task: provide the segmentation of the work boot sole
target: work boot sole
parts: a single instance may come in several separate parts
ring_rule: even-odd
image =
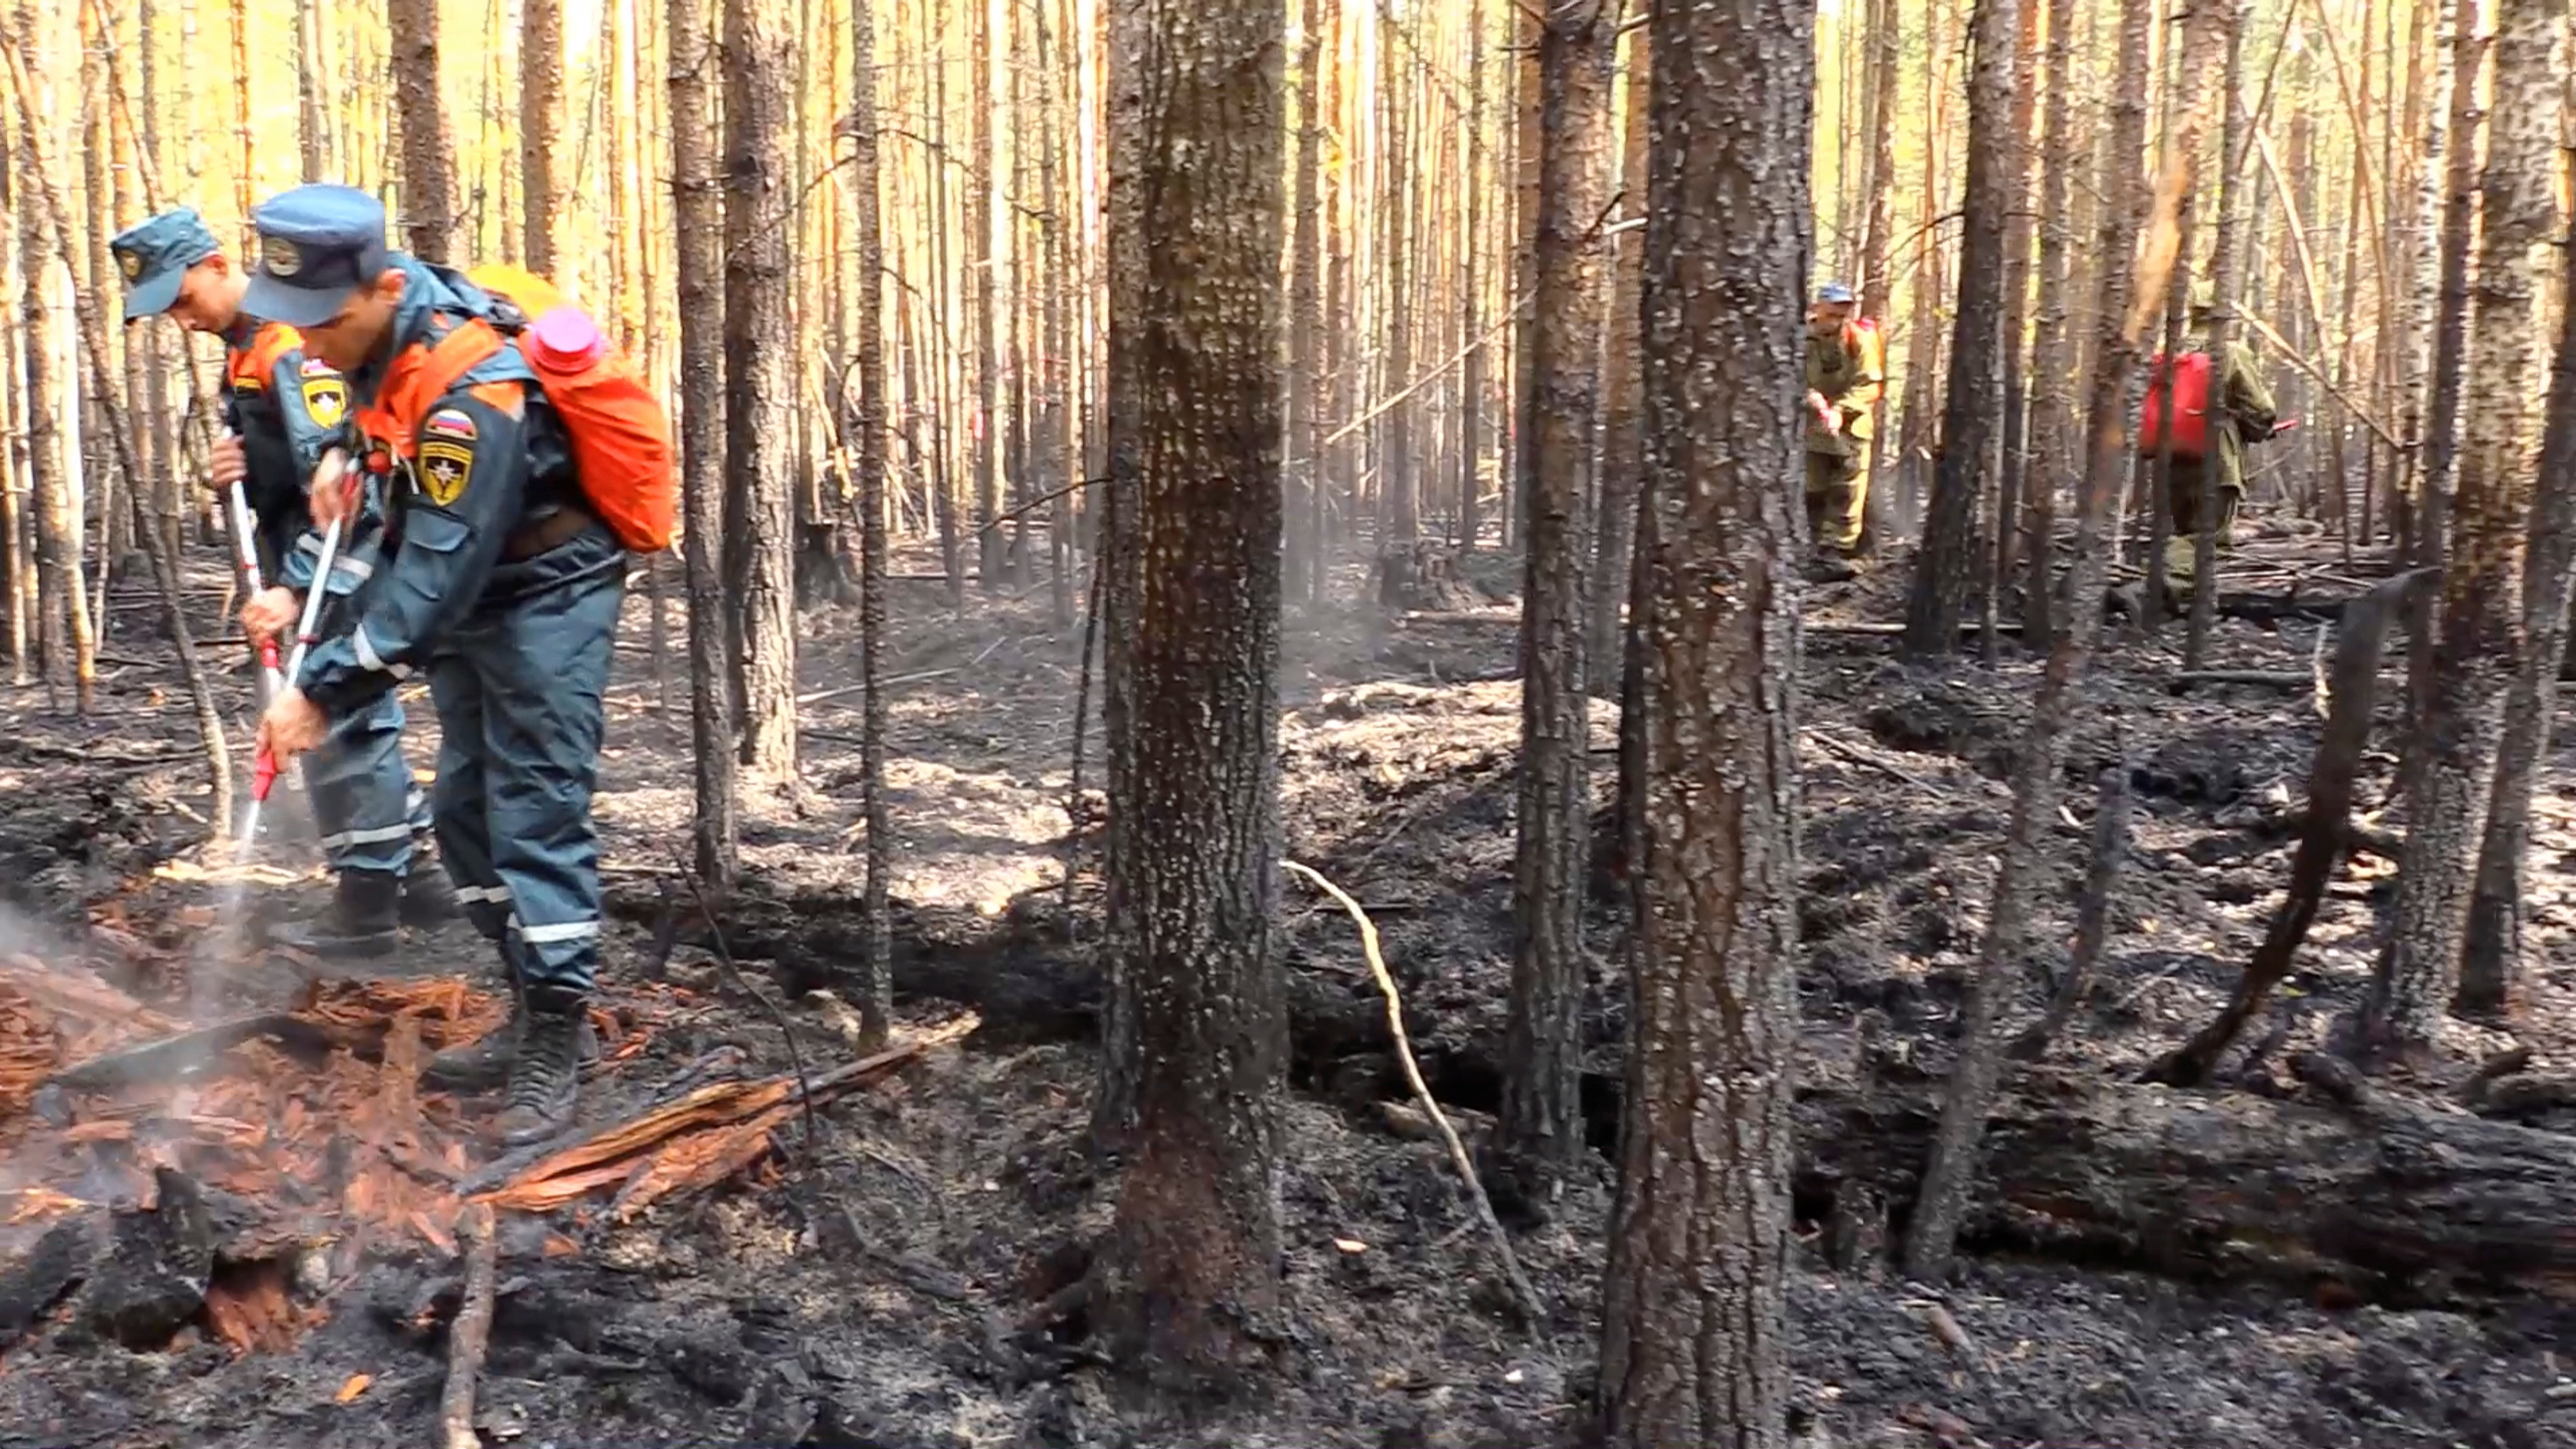
[[[392,954],[400,947],[400,937],[397,931],[348,936],[316,936],[290,930],[269,933],[269,944],[302,952],[327,960],[376,960]]]

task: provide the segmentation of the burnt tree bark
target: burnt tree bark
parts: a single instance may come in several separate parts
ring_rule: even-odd
[[[1283,595],[1303,601],[1317,596],[1324,566],[1320,498],[1324,485],[1322,255],[1321,201],[1322,151],[1329,128],[1318,111],[1324,34],[1323,7],[1319,0],[1302,0],[1296,89],[1298,123],[1290,265],[1290,370],[1286,399],[1286,449],[1297,458],[1295,504],[1285,547]]]
[[[1111,415],[1132,486],[1135,604],[1123,665],[1130,715],[1109,765],[1108,911],[1135,1056],[1111,1069],[1134,1083],[1134,1146],[1097,1268],[1094,1318],[1121,1363],[1184,1385],[1221,1387],[1264,1364],[1282,1303],[1277,1188],[1280,1089],[1287,1049],[1283,971],[1270,942],[1282,844],[1276,755],[1281,543],[1281,251],[1284,238],[1285,7],[1260,0],[1122,0],[1113,10],[1109,246],[1124,259],[1114,273],[1109,345],[1134,410]]]
[[[2457,480],[2418,768],[2391,932],[2361,1012],[2361,1042],[2368,1049],[2414,1052],[2431,1046],[2436,1021],[2457,983],[2478,848],[2486,834],[2508,697],[2529,662],[2530,642],[2524,618],[2524,532],[2532,497],[2535,456],[2531,381],[2548,371],[2536,262],[2556,219],[2554,188],[2563,14],[2547,0],[2500,0],[2495,41],[2495,105],[2482,182],[2481,241],[2471,318],[2468,428]]]
[[[2015,757],[2012,810],[1988,929],[1962,1011],[1961,1045],[1905,1247],[1904,1270],[1912,1277],[1936,1280],[1947,1276],[1979,1154],[1982,1129],[2001,1069],[2000,1007],[2024,954],[2032,915],[2051,875],[2042,844],[2055,808],[2055,788],[2078,694],[2101,628],[2100,596],[2116,478],[2127,461],[2126,396],[2145,311],[2132,306],[2131,279],[2120,266],[2103,266],[2099,311],[2103,330],[2089,404],[2090,454],[2080,490],[2068,597],[2076,603],[2046,662],[2025,741]],[[2096,255],[2122,259],[2132,255],[2138,221],[2134,160],[2144,142],[2148,36],[2155,0],[2125,0],[2105,206]],[[2139,296],[2160,295],[2165,278],[2155,271],[2153,244],[2135,285]],[[2159,232],[2174,225],[2175,197],[2162,198],[2155,221]]]
[[[876,108],[873,0],[851,0],[852,33],[850,134],[853,142],[851,235],[856,251],[855,295],[857,399],[851,420],[861,528],[861,682],[863,693],[861,760],[866,859],[864,892],[866,977],[860,994],[863,1028],[872,1043],[882,1042],[890,1028],[892,1005],[889,824],[885,796],[885,741],[887,714],[881,659],[885,632],[888,535],[886,508],[886,372],[883,341],[883,244],[880,202],[880,134]]]
[[[723,557],[725,492],[723,200],[717,175],[711,100],[715,62],[707,0],[667,0],[669,114],[673,141],[673,209],[677,224],[675,265],[679,331],[679,438],[682,476],[695,799],[692,831],[696,869],[721,896],[732,884],[738,843],[734,674]]]
[[[1523,434],[1526,485],[1521,492],[1525,583],[1520,639],[1523,675],[1509,1042],[1492,1187],[1517,1206],[1536,1207],[1579,1160],[1584,1147],[1578,1068],[1586,974],[1581,928],[1586,896],[1590,809],[1584,569],[1588,559],[1594,428],[1600,404],[1601,240],[1597,224],[1605,203],[1616,10],[1604,0],[1578,0],[1550,11],[1541,35],[1542,139],[1536,326],[1528,366],[1532,427]]]
[[[84,569],[78,467],[67,424],[74,416],[75,380],[66,373],[68,331],[74,319],[59,302],[54,267],[62,265],[66,289],[78,275],[70,260],[77,250],[66,232],[68,218],[49,207],[45,177],[56,163],[53,109],[38,88],[48,73],[47,28],[31,3],[21,0],[8,46],[27,77],[20,90],[18,142],[22,181],[17,187],[24,395],[22,409],[33,489],[36,635],[49,697],[59,705],[63,685],[70,682],[75,710],[86,717],[93,707],[96,675],[95,637]]]
[[[993,237],[995,177],[993,135],[995,121],[992,0],[968,0],[972,90],[969,105],[969,195],[966,209],[968,313],[974,348],[975,400],[970,443],[975,492],[975,514],[979,584],[986,593],[999,593],[1008,580],[1007,540],[998,523],[1002,510],[1002,482],[997,461],[999,362],[995,334],[997,301]]]
[[[438,0],[386,0],[386,23],[391,45],[389,65],[401,135],[400,222],[411,254],[438,265],[452,262],[459,207],[453,133],[440,74]]]
[[[2529,844],[2532,797],[2553,724],[2558,714],[2555,685],[2565,653],[2571,602],[2576,600],[2576,225],[2562,244],[2561,329],[2544,415],[2546,419],[2527,536],[2522,610],[2529,651],[2510,688],[2498,750],[2495,784],[2480,850],[2454,1010],[2473,1015],[2501,1015],[2513,1005],[2524,953],[2522,930],[2524,872]]]
[[[1696,1445],[1773,1449],[1785,1443],[1788,1387],[1785,1305],[1794,1007],[1797,776],[1794,742],[1799,643],[1794,565],[1803,528],[1792,483],[1802,477],[1804,353],[1800,320],[1812,226],[1809,191],[1814,8],[1802,0],[1731,0],[1650,11],[1652,136],[1642,322],[1647,525],[1640,539],[1651,583],[1642,655],[1632,1045],[1604,1298],[1597,1428],[1609,1446]]]
[[[520,157],[522,188],[522,252],[526,268],[543,276],[555,268],[554,229],[558,203],[554,163],[562,128],[564,72],[564,50],[562,0],[524,0],[519,48]]]
[[[723,45],[726,166],[724,212],[725,527],[723,576],[730,597],[742,766],[754,776],[775,783],[793,779],[797,760],[795,544],[797,511],[792,477],[797,368],[788,302],[791,197],[786,158],[789,80],[788,28],[778,0],[725,0]]]
[[[2001,446],[1991,544],[1992,558],[1981,593],[1981,651],[1988,664],[1997,660],[2003,600],[2011,585],[2019,550],[2021,519],[2030,485],[2029,335],[2037,225],[2032,209],[2032,170],[2037,161],[2036,140],[2044,0],[2019,0],[2012,109],[2007,138],[2009,174],[2004,190],[2009,199],[2001,324]]]
[[[2031,0],[1976,0],[1971,24],[1973,59],[1968,89],[1969,125],[1957,298],[1938,457],[1907,613],[1906,650],[1919,657],[1956,651],[1967,600],[1976,580],[1977,513],[2001,423],[2003,290],[2008,216],[2014,208],[2015,138],[2011,135],[2018,8]]]

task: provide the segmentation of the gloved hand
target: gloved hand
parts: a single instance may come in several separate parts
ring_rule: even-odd
[[[297,623],[301,603],[294,592],[286,587],[271,585],[252,597],[244,606],[241,616],[246,636],[255,644],[264,644],[283,635]]]
[[[1819,392],[1811,389],[1806,396],[1807,405],[1816,416],[1818,424],[1828,433],[1840,433],[1841,422],[1838,410]]]

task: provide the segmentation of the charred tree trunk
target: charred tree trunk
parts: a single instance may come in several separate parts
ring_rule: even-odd
[[[523,218],[522,251],[525,267],[541,276],[551,274],[555,267],[555,214],[559,204],[555,180],[554,157],[561,140],[564,55],[562,0],[522,0],[522,26],[519,41],[519,120]]]
[[[2508,697],[2490,813],[2479,855],[2456,1010],[2471,1015],[2502,1015],[2514,1004],[2524,953],[2522,932],[2524,860],[2529,848],[2532,797],[2557,710],[2555,696],[2576,582],[2576,227],[2563,245],[2561,334],[2545,412],[2546,421],[2526,549],[2523,613],[2530,651]]]
[[[1604,1296],[1598,1430],[1617,1449],[1681,1444],[1769,1449],[1785,1444],[1789,1384],[1785,1311],[1795,1011],[1797,774],[1794,747],[1799,644],[1793,567],[1803,526],[1786,481],[1800,476],[1803,441],[1801,306],[1811,237],[1809,166],[1814,9],[1800,0],[1734,0],[1651,10],[1653,165],[1647,202],[1644,385],[1651,598],[1644,624],[1642,755],[1631,1056]]]
[[[1420,231],[1414,175],[1423,169],[1420,158],[1408,151],[1407,89],[1398,85],[1406,71],[1395,12],[1380,10],[1381,114],[1387,159],[1381,162],[1386,310],[1383,316],[1385,357],[1382,389],[1389,395],[1413,382],[1411,269]],[[1387,407],[1378,424],[1381,568],[1404,572],[1396,593],[1410,597],[1414,590],[1410,568],[1420,536],[1420,485],[1412,426],[1416,410],[1408,398]],[[1522,358],[1523,393],[1527,394],[1527,352]]]
[[[1590,809],[1584,569],[1588,559],[1594,432],[1600,404],[1601,235],[1611,136],[1609,103],[1617,24],[1615,7],[1604,0],[1577,0],[1550,11],[1541,37],[1542,135],[1537,311],[1529,389],[1534,401],[1522,517],[1525,587],[1520,640],[1523,680],[1509,1043],[1499,1122],[1496,1191],[1534,1207],[1578,1164],[1584,1145],[1578,1071],[1586,971],[1581,928],[1586,896]]]
[[[298,35],[297,79],[299,152],[301,161],[301,179],[307,183],[320,182],[331,174],[331,132],[323,95],[330,78],[330,52],[322,10],[323,0],[295,0]],[[149,53],[153,31],[147,22],[138,32],[147,39],[137,48]],[[154,104],[147,85],[146,107]]]
[[[1895,123],[1899,77],[1901,10],[1895,0],[1874,0],[1870,25],[1870,188],[1859,291],[1862,315],[1874,319],[1884,336],[1891,320],[1893,274],[1892,201],[1896,185]],[[1864,507],[1862,539],[1865,550],[1875,552],[1883,542],[1889,517],[1886,480],[1891,476],[1887,422],[1888,389],[1883,383],[1872,409],[1871,455],[1865,464],[1871,485]],[[1909,354],[1915,346],[1909,333]]]
[[[2118,474],[2127,461],[2126,395],[2145,313],[2133,307],[2130,279],[2120,266],[2106,264],[2102,271],[2100,356],[2089,400],[2090,454],[2079,492],[2067,624],[2048,657],[2025,738],[2015,758],[2013,803],[1989,927],[1962,1011],[1961,1046],[1907,1239],[1904,1261],[1909,1276],[1938,1281],[1952,1266],[1958,1229],[1976,1171],[1984,1122],[2000,1071],[2003,1044],[1996,1028],[2003,997],[2024,956],[2031,918],[2050,877],[2041,842],[2055,811],[2055,788],[2075,705],[2100,629],[2104,553]],[[2123,259],[2133,254],[2137,223],[2135,164],[2144,144],[2148,40],[2155,0],[2125,0],[2119,50],[2121,59],[2102,224],[2095,255]],[[2136,282],[2136,296],[2160,296],[2164,283],[2152,244]],[[2154,220],[2159,230],[2173,226],[2175,198],[2167,197]]]
[[[684,534],[695,795],[693,826],[695,865],[712,889],[725,893],[733,880],[738,842],[736,701],[724,552],[726,492],[724,222],[712,108],[715,62],[707,0],[667,0],[669,116],[673,141],[676,293],[679,328],[679,433],[685,514]]]
[[[867,974],[860,994],[863,1029],[872,1041],[882,1041],[891,1027],[892,999],[889,820],[885,796],[885,738],[888,712],[882,684],[888,562],[886,499],[886,373],[883,342],[883,246],[880,205],[880,138],[876,99],[873,0],[852,0],[851,108],[847,125],[853,141],[850,230],[856,251],[855,298],[857,401],[851,421],[861,532],[860,681],[864,695],[861,746],[862,802],[866,849],[864,896]]]
[[[1113,153],[1138,169],[1112,172],[1109,247],[1124,256],[1109,309],[1112,352],[1144,407],[1111,416],[1132,464],[1137,610],[1125,663],[1132,716],[1111,762],[1107,904],[1132,1006],[1136,1143],[1100,1259],[1094,1317],[1119,1361],[1166,1380],[1217,1385],[1263,1367],[1279,1324],[1278,1095],[1286,1062],[1285,984],[1270,938],[1281,840],[1276,753],[1280,528],[1281,249],[1284,238],[1284,7],[1261,0],[1126,0],[1113,11]]]
[[[389,65],[402,139],[401,222],[409,251],[422,260],[441,264],[452,263],[459,205],[453,134],[439,68],[439,0],[386,0],[386,22],[391,45]]]
[[[1476,341],[1482,331],[1482,286],[1487,188],[1475,181],[1473,155],[1464,162],[1469,174],[1464,202],[1459,333],[1467,352],[1461,363],[1459,416],[1462,434],[1459,452],[1456,540],[1462,555],[1477,548],[1482,530],[1481,464],[1487,427],[1484,399],[1487,388],[1487,349]],[[1478,145],[1486,132],[1486,68],[1482,63],[1487,26],[1486,0],[1471,0],[1468,27],[1472,71],[1467,134]]]
[[[1920,658],[1956,651],[1966,604],[1975,582],[1978,504],[1998,436],[2003,367],[2001,331],[2008,213],[2013,210],[2012,115],[2018,6],[2036,0],[1976,0],[1972,23],[1973,58],[1969,90],[1969,130],[1955,327],[1949,365],[1939,454],[1908,609],[1905,648]]]
[[[2547,0],[2500,0],[2495,47],[2495,109],[2482,182],[2481,247],[2471,322],[2468,434],[2461,457],[2423,733],[2423,744],[2391,931],[2360,1018],[2364,1046],[2410,1053],[2431,1046],[2437,1017],[2457,983],[2478,848],[2486,834],[2508,699],[2532,652],[2524,615],[2524,534],[2532,497],[2535,456],[2531,382],[2550,365],[2540,316],[2537,260],[2555,221],[2555,155],[2564,15]]]
[[[1997,658],[2000,616],[2016,570],[2022,515],[2030,489],[2029,333],[2037,225],[2031,210],[2044,0],[2019,0],[2012,112],[2007,140],[2010,173],[2004,189],[2009,198],[2001,328],[2002,387],[2001,464],[1994,511],[1991,566],[1981,593],[1982,653],[1990,664]]]
[[[795,594],[796,501],[791,473],[796,376],[788,298],[788,221],[792,199],[785,160],[789,62],[787,29],[777,0],[725,0],[724,41],[725,84],[724,331],[726,514],[724,577],[734,610],[740,762],[752,775],[775,784],[793,780],[797,756]]]

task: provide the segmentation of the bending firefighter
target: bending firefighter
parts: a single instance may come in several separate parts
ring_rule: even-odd
[[[2245,492],[2244,447],[2271,438],[2280,430],[2276,403],[2253,349],[2233,337],[2215,359],[2208,345],[2216,310],[2214,289],[2205,282],[2194,286],[2190,305],[2191,349],[2170,366],[2158,358],[2136,432],[2140,453],[2152,457],[2161,451],[2170,400],[2173,453],[2169,498],[2168,578],[2178,585],[2190,582],[2195,572],[2195,537],[2204,528],[2213,530],[2218,548],[2232,547],[2232,529]]]
[[[1820,287],[1808,313],[1805,369],[1807,410],[1805,504],[1811,539],[1820,550],[1849,555],[1860,548],[1869,482],[1875,410],[1885,381],[1882,345],[1874,321],[1857,316],[1857,298],[1849,285],[1831,281]]]
[[[334,370],[306,356],[293,328],[254,321],[241,306],[248,282],[195,211],[183,207],[156,215],[110,240],[124,283],[127,321],[165,313],[190,330],[219,336],[226,345],[224,408],[228,434],[214,446],[209,484],[220,492],[239,484],[254,522],[252,544],[269,584],[243,610],[246,633],[256,642],[293,630],[321,552],[306,506],[306,481],[347,413],[347,384]],[[304,769],[325,855],[338,880],[333,906],[318,924],[272,926],[269,939],[327,956],[376,956],[396,947],[401,923],[430,926],[457,914],[457,901],[426,850],[431,818],[401,751],[404,711],[389,691],[336,720]],[[346,550],[325,583],[326,598],[344,602],[370,574],[365,548]],[[371,508],[352,520],[351,537],[363,542],[379,522]]]
[[[253,314],[298,327],[308,350],[348,375],[361,470],[385,482],[392,547],[347,620],[313,646],[301,677],[269,707],[262,739],[284,755],[310,748],[417,670],[426,670],[443,734],[433,805],[437,838],[469,919],[496,945],[519,1004],[508,1027],[432,1064],[436,1077],[461,1087],[506,1080],[502,1135],[514,1145],[549,1136],[572,1118],[600,949],[601,915],[592,797],[604,727],[603,696],[626,582],[627,548],[667,546],[673,499],[667,421],[635,372],[584,317],[523,272],[515,305],[464,275],[388,250],[383,205],[354,188],[314,183],[279,195],[253,211],[262,252],[244,304]]]

